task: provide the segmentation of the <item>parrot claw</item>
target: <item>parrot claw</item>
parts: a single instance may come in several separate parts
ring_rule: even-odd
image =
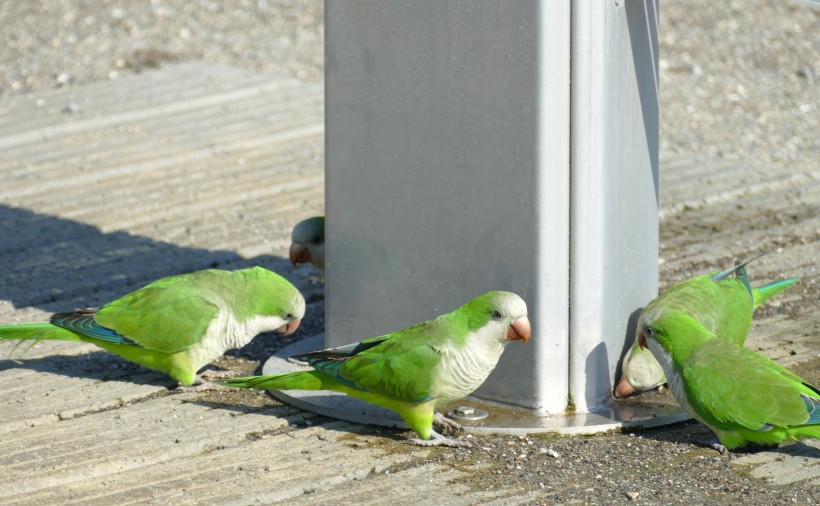
[[[448,433],[463,432],[464,430],[460,424],[453,420],[445,416],[438,412],[435,412],[434,416],[433,425],[440,427],[443,433]]]
[[[211,380],[218,380],[231,379],[236,377],[239,375],[236,371],[226,370],[219,371],[215,370],[207,370],[199,374],[196,379],[194,384],[205,383]]]
[[[713,442],[708,444],[709,447],[717,451],[722,455],[727,455],[729,454],[729,450],[723,445],[718,442]]]
[[[185,393],[209,391],[217,391],[234,390],[234,387],[230,387],[228,386],[210,382],[204,381],[200,382],[190,386],[185,386],[181,385],[177,386],[174,391],[180,393]]]
[[[217,391],[232,390],[235,388],[208,381],[211,380],[218,380],[229,379],[237,376],[237,373],[233,371],[220,371],[208,370],[196,376],[192,386],[177,385],[176,392],[184,393],[210,391]]]
[[[456,439],[448,438],[432,430],[431,431],[431,438],[427,440],[423,440],[418,438],[409,439],[411,443],[420,446],[426,446],[430,447],[434,446],[463,447],[468,448],[473,446],[469,441],[467,441]]]

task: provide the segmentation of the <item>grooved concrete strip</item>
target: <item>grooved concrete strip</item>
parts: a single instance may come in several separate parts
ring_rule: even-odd
[[[285,239],[267,240],[285,230],[290,223],[264,221],[273,216],[287,216],[288,211],[318,212],[322,211],[323,177],[321,154],[323,139],[323,86],[279,79],[221,67],[187,64],[123,80],[118,84],[102,83],[41,94],[46,98],[19,99],[0,116],[0,123],[17,128],[0,136],[0,167],[3,173],[0,200],[5,204],[94,226],[104,233],[122,230],[159,240],[211,249],[230,248],[245,257],[273,252],[281,254],[287,247]],[[244,230],[228,229],[219,217],[226,212],[232,214]],[[68,115],[60,111],[66,100],[83,103],[79,113]],[[172,83],[186,83],[174,94],[164,91]],[[251,238],[235,248],[238,236]]]

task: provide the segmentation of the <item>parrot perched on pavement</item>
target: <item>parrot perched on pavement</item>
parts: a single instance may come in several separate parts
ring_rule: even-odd
[[[319,270],[323,277],[325,271],[324,238],[324,216],[317,216],[302,221],[297,224],[292,231],[292,243],[290,247],[289,254],[290,261],[294,265],[301,263],[310,263]]]
[[[436,408],[468,395],[483,383],[495,367],[506,345],[513,340],[529,341],[531,331],[525,303],[517,294],[493,290],[473,299],[455,311],[395,332],[338,348],[328,349],[291,357],[308,362],[315,370],[283,374],[230,379],[221,383],[235,387],[280,390],[334,390],[395,411],[419,437],[411,442],[421,445],[467,446],[466,442],[445,437],[432,429],[434,421],[445,426],[458,427],[454,422],[435,412]]]
[[[648,304],[641,313],[637,324],[638,331],[647,316],[653,309],[660,308],[676,309],[686,313],[718,336],[743,346],[751,324],[753,311],[761,304],[800,279],[790,278],[755,288],[750,287],[744,263],[723,271],[693,278],[668,289]],[[666,380],[663,370],[648,350],[642,350],[636,341],[623,359],[622,376],[614,391],[615,398],[625,397],[637,390],[647,390],[663,384]]]
[[[820,439],[820,391],[787,369],[759,353],[711,331],[687,313],[671,308],[656,307],[651,309],[642,320],[638,336],[640,346],[649,348],[664,369],[670,389],[681,407],[715,433],[720,443],[712,446],[722,452],[751,443],[771,445],[785,441],[809,438]]]
[[[159,279],[101,307],[51,315],[49,323],[0,326],[0,340],[47,340],[86,341],[145,367],[166,373],[179,382],[181,386],[189,386],[201,380],[196,375],[197,371],[229,350],[246,345],[259,333],[275,330],[288,334],[296,330],[305,311],[304,297],[288,280],[260,266],[236,271],[206,270]]]

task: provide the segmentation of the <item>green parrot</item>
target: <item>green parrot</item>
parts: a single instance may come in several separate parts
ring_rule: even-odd
[[[640,346],[649,348],[664,369],[670,389],[681,407],[713,431],[721,444],[712,446],[722,452],[751,443],[771,445],[787,440],[799,440],[805,438],[820,439],[820,391],[787,369],[757,352],[712,332],[687,313],[675,309],[655,307],[648,312],[641,325],[638,338]]]
[[[436,408],[468,395],[481,385],[495,367],[506,345],[513,340],[529,341],[531,331],[525,303],[517,294],[493,290],[473,299],[455,311],[402,330],[341,347],[291,357],[306,362],[315,370],[285,374],[230,379],[222,383],[233,387],[281,390],[334,390],[395,411],[419,437],[411,441],[420,445],[469,446],[466,442],[445,437],[432,429],[434,421],[447,427],[458,428],[456,423],[435,412]]]
[[[324,242],[324,222],[325,220],[323,216],[317,216],[299,222],[294,228],[292,232],[292,242],[289,252],[289,257],[293,265],[301,263],[310,263],[319,270],[324,277],[325,267]]]
[[[786,279],[751,289],[745,268],[746,262],[721,272],[707,274],[686,281],[669,288],[646,306],[640,315],[637,326],[638,332],[649,313],[658,308],[669,308],[683,311],[700,323],[708,330],[725,339],[743,345],[751,325],[753,311],[761,304],[794,283],[798,282],[799,278]],[[661,385],[667,381],[661,367],[649,351],[641,349],[636,339],[623,361],[621,378],[614,391],[615,398],[625,397],[637,390],[647,390]]]
[[[86,341],[145,367],[166,373],[185,387],[202,381],[196,374],[198,370],[222,355],[225,351],[247,345],[258,333],[277,330],[288,335],[296,330],[305,311],[304,297],[288,280],[260,266],[236,271],[208,270],[162,278],[101,307],[51,315],[49,323],[0,326],[0,340],[45,340]]]

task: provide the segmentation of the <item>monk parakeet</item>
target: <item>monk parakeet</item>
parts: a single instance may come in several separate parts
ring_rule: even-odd
[[[185,386],[194,384],[198,370],[220,356],[226,351],[246,345],[259,333],[275,330],[289,334],[296,330],[305,311],[305,301],[300,292],[287,280],[275,273],[260,267],[235,271],[209,270],[162,278],[101,307],[52,315],[49,323],[0,326],[0,339],[17,340],[59,340],[88,342],[145,367],[166,373]]]
[[[301,263],[310,263],[319,270],[324,277],[325,266],[324,245],[324,222],[325,220],[323,216],[317,216],[302,221],[297,224],[292,231],[292,242],[289,252],[289,258],[293,265]]]
[[[648,347],[664,369],[670,389],[681,407],[712,430],[721,442],[715,447],[723,452],[750,443],[769,445],[784,441],[811,438],[820,439],[820,391],[790,371],[759,353],[713,333],[687,313],[674,309],[655,307],[648,312],[639,329],[639,342],[642,347]]]
[[[445,437],[432,429],[434,420],[445,425],[458,426],[453,422],[436,413],[435,409],[469,394],[482,384],[494,368],[506,345],[513,340],[529,341],[531,331],[525,301],[511,292],[492,291],[473,299],[455,311],[393,333],[364,340],[347,346],[319,351],[293,357],[307,362],[314,370],[284,374],[231,379],[223,383],[235,387],[280,390],[298,389],[307,390],[334,390],[395,411],[419,437],[412,442],[422,445],[464,446],[465,442]]]
[[[679,310],[689,315],[710,331],[721,337],[743,345],[751,325],[753,311],[761,304],[800,279],[792,278],[754,288],[750,287],[744,264],[740,264],[724,271],[700,276],[669,288],[645,307],[638,320],[637,333],[649,314],[656,308],[669,308]],[[647,390],[667,382],[661,367],[649,351],[640,348],[636,340],[623,360],[621,379],[613,392],[615,397],[624,397],[638,390]]]

